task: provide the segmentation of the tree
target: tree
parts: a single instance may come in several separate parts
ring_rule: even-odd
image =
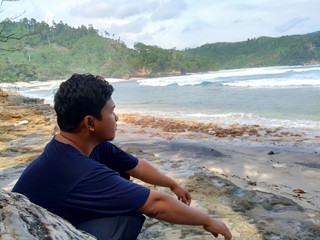
[[[40,33],[43,28],[42,24],[40,27],[32,27],[33,25],[32,24],[33,22],[29,23],[28,22],[26,23],[28,27],[27,31],[20,31],[22,32],[13,31],[9,28],[13,20],[15,20],[23,14],[22,12],[21,14],[16,16],[11,19],[7,18],[4,20],[0,22],[0,46],[0,50],[7,51],[16,51],[21,49],[21,48],[9,46],[10,47],[3,47],[1,46],[3,43],[7,43],[13,41],[19,41],[24,38],[30,36]],[[20,0],[1,0],[0,7],[0,15],[3,11],[2,9],[4,1],[5,2],[16,2]],[[35,22],[37,22],[34,20],[33,18],[34,22]]]

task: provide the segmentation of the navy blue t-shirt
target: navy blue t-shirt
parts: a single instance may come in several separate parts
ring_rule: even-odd
[[[120,215],[125,215],[136,214],[138,209],[144,205],[151,191],[147,188],[132,182],[120,176],[126,171],[134,168],[138,163],[138,159],[130,154],[126,153],[114,145],[106,141],[101,143],[95,147],[89,157],[84,156],[76,149],[70,145],[59,142],[53,138],[46,146],[44,152],[29,165],[19,178],[12,191],[20,193],[26,196],[34,203],[45,208],[51,212],[56,214],[76,225],[82,222],[98,218]]]

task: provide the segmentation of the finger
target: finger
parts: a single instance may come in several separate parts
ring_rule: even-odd
[[[190,206],[190,201],[189,200],[185,198],[184,203],[189,206]]]
[[[188,192],[186,195],[186,198],[189,204],[191,203],[191,196]]]
[[[183,202],[187,205],[190,206],[191,202],[191,198],[190,200],[188,197],[185,197]]]
[[[187,195],[184,196],[184,203],[188,205],[188,207],[191,203],[191,196],[187,194]]]
[[[187,197],[187,205],[190,205],[191,203],[191,196],[189,194]]]
[[[178,197],[179,201],[183,202],[184,204],[188,204],[187,200],[188,199],[184,198],[179,197],[179,199]]]

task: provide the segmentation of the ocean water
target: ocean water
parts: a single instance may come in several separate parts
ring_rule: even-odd
[[[192,120],[204,122],[214,122],[223,125],[237,124],[241,125],[245,124],[249,125],[256,124],[272,128],[282,127],[291,131],[299,133],[303,132],[311,136],[320,135],[320,64],[311,66],[287,66],[260,68],[240,69],[212,72],[201,74],[191,74],[183,76],[133,80],[125,81],[118,79],[108,79],[115,88],[113,98],[117,106],[116,111],[121,112],[138,113],[158,116]],[[0,88],[4,90],[15,91],[30,97],[44,98],[46,102],[52,104],[53,95],[62,80],[56,81],[24,83],[20,82],[12,84],[0,83]]]

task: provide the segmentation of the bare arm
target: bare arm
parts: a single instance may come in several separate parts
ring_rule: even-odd
[[[172,192],[174,192],[177,196],[179,200],[188,205],[190,205],[191,201],[191,196],[188,191],[181,187],[179,184],[169,177],[164,175],[151,165],[151,164],[144,160],[139,160],[139,162],[137,166],[133,169],[127,172],[129,175],[142,181],[153,185],[159,186],[166,187],[170,188]]]
[[[197,209],[188,206],[184,204],[172,197],[167,194],[160,192],[155,191],[151,191],[149,196],[146,202],[139,210],[140,213],[145,214],[150,217],[176,224],[191,225],[201,225],[207,231],[211,233],[216,237],[220,234],[224,236],[225,240],[231,240],[231,234],[229,230],[224,223],[209,217],[207,214]]]

